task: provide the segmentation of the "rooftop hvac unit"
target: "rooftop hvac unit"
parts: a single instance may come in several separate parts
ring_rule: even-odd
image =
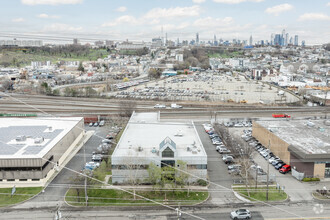
[[[48,129],[49,132],[53,131],[52,130],[52,126],[49,126]]]
[[[42,137],[37,137],[39,138],[35,138],[34,141],[35,144],[39,144],[43,142],[44,140],[44,138]]]
[[[22,136],[17,136],[16,139],[17,143],[18,142],[26,141],[26,136],[24,135],[20,135]]]
[[[153,153],[157,153],[157,151],[155,147],[152,147],[154,148],[150,151]]]
[[[143,151],[143,149],[140,145],[137,149],[139,152]]]
[[[192,152],[193,154],[197,154],[197,149],[193,149]]]

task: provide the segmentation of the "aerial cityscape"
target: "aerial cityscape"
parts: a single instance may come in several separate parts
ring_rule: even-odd
[[[89,0],[14,0],[2,2],[0,29],[0,219],[110,219],[121,220],[228,219],[283,220],[330,219],[330,1],[280,0],[184,0],[180,1],[130,0],[125,1]]]

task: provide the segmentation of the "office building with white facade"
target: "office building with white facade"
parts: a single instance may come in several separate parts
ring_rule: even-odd
[[[148,176],[148,168],[151,162],[160,167],[169,166],[177,167],[178,160],[185,162],[187,165],[187,170],[190,174],[188,181],[194,182],[201,178],[206,180],[207,174],[207,156],[202,143],[199,137],[193,122],[182,123],[176,122],[160,122],[160,113],[133,113],[131,118],[124,131],[111,157],[112,167],[112,183],[127,183],[134,179],[138,179],[142,182],[147,182]]]

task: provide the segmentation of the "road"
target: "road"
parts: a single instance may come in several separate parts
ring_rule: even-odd
[[[77,208],[65,207],[60,209],[62,215],[62,219],[94,219],[101,220],[105,219],[126,220],[142,220],[146,219],[153,220],[161,220],[176,219],[176,211],[155,207],[148,207],[150,208],[140,207],[131,208],[123,207],[89,207]],[[248,209],[251,211],[253,216],[252,220],[266,219],[267,220],[277,220],[324,219],[330,219],[330,206],[327,204],[313,202],[311,203],[302,203],[290,204],[286,203],[267,206],[257,206],[239,207]],[[228,207],[188,207],[186,208],[182,208],[182,212],[192,215],[182,214],[183,219],[211,219],[229,220],[229,213],[238,208]],[[48,208],[29,210],[31,209],[10,209],[0,209],[0,218],[8,220],[19,219],[54,219],[56,208]]]

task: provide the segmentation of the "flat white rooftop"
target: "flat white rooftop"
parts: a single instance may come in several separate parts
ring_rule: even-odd
[[[80,117],[71,117],[69,118],[0,118],[0,159],[27,158],[41,158],[51,149],[73,128],[83,119]],[[18,136],[26,136],[20,141],[16,140]],[[42,142],[38,143],[37,138],[43,138]]]
[[[289,144],[296,147],[306,154],[330,154],[330,126],[326,126],[324,123],[324,120],[284,120],[279,119],[277,120],[261,121],[257,121],[257,123],[266,128],[271,130],[274,134]]]
[[[154,147],[158,151],[160,143],[168,136],[176,145],[176,149],[177,157],[185,157],[206,156],[206,153],[193,123],[194,122],[180,123],[160,122],[158,119],[158,113],[134,113],[131,118],[113,154],[113,157],[156,157],[157,155],[151,151]],[[142,151],[137,150],[141,146]],[[191,150],[187,151],[188,146]]]

